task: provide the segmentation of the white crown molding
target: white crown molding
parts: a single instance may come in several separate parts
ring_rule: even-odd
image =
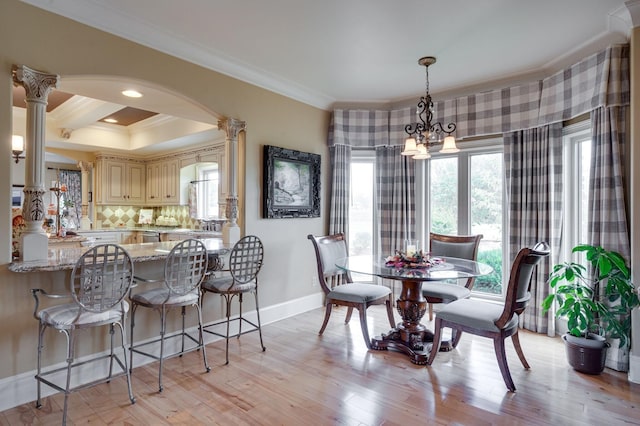
[[[214,49],[185,40],[178,35],[167,32],[164,28],[153,26],[146,22],[120,12],[107,2],[92,0],[20,0],[31,5],[68,18],[165,53],[273,92],[322,109],[328,109],[336,100],[314,90],[274,75],[268,72],[233,59]]]

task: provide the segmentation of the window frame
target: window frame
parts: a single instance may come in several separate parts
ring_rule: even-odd
[[[495,154],[504,154],[504,148],[503,137],[495,135],[486,138],[467,141],[456,141],[460,152],[444,154],[434,150],[430,151],[432,159],[450,158],[458,158],[458,235],[467,235],[471,233],[470,198],[470,172],[472,155]],[[416,232],[420,235],[429,235],[431,220],[430,214],[428,188],[430,188],[430,160],[426,160],[416,167]],[[505,255],[506,248],[505,243],[509,238],[506,184],[503,172],[502,197],[502,282],[507,283],[510,267]],[[506,288],[503,284],[500,294],[493,294],[472,290],[473,297],[491,300],[503,300]]]
[[[586,120],[564,127],[562,131],[563,157],[563,182],[564,182],[562,218],[565,231],[561,240],[560,255],[560,261],[570,261],[572,257],[572,248],[580,242],[586,243],[586,241],[578,241],[580,234],[580,220],[571,220],[577,216],[580,208],[580,191],[579,172],[582,165],[579,149],[579,145],[588,141],[592,141],[591,126],[590,118]]]

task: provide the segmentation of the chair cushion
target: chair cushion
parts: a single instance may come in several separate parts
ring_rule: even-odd
[[[204,281],[201,286],[204,290],[220,294],[233,293],[242,293],[251,291],[256,288],[256,282],[252,281],[245,283],[236,283],[232,277],[220,277],[218,278],[210,278]]]
[[[106,324],[120,321],[122,316],[121,308],[117,308],[97,313],[85,311],[78,316],[80,309],[79,305],[72,303],[67,303],[46,308],[39,311],[37,315],[39,320],[43,323],[53,327],[63,329],[73,327],[83,327],[102,324]],[[129,311],[129,304],[125,301],[123,301],[125,313]]]
[[[471,291],[465,287],[460,285],[434,282],[424,282],[422,285],[422,292],[425,297],[439,298],[445,300],[453,301],[467,298],[471,295]]]
[[[436,313],[436,317],[452,322],[477,329],[496,332],[500,331],[494,322],[500,317],[504,309],[504,305],[477,300],[465,299],[461,299],[445,305],[440,311]],[[504,328],[509,329],[518,325],[518,317],[515,313]]]
[[[381,285],[369,284],[350,283],[341,285],[335,287],[327,294],[327,299],[340,300],[348,302],[365,303],[388,296],[392,292],[389,288]]]
[[[131,301],[135,303],[150,306],[172,305],[177,306],[186,306],[199,302],[199,293],[195,291],[182,295],[173,294],[169,297],[170,292],[167,287],[163,286],[138,293],[131,296]]]

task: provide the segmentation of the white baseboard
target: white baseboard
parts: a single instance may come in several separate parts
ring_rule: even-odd
[[[35,376],[37,370],[32,371],[9,377],[0,380],[0,412],[5,410],[36,400],[37,392]],[[262,326],[297,315],[323,306],[323,295],[321,292],[283,303],[260,308]],[[89,382],[106,375],[106,368],[96,368],[95,364],[88,364],[75,370],[72,379],[72,383],[77,381],[78,376],[82,376],[84,382]],[[133,376],[136,368],[155,361],[151,358],[140,355],[134,354],[134,365]],[[177,351],[178,339],[168,339],[166,347],[167,354],[171,351]],[[43,397],[56,393],[57,391],[43,384],[41,388]],[[219,340],[217,336],[205,333],[204,338],[206,344]],[[245,313],[245,317],[253,322],[257,320],[256,311]],[[47,369],[63,367],[67,364],[63,362],[55,366],[47,366]],[[80,361],[108,353],[102,353],[79,359]],[[197,326],[188,330],[194,335],[197,335]],[[121,356],[122,350],[116,347],[116,353]],[[154,347],[150,345],[149,350],[153,351]],[[268,347],[268,341],[264,344]],[[114,371],[120,370],[114,367]],[[134,386],[134,396],[136,391]]]

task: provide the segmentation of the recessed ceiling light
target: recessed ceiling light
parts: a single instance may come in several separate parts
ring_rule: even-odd
[[[123,93],[122,94],[128,97],[137,98],[144,96],[139,92],[135,90],[125,90],[121,92]]]
[[[108,123],[117,123],[118,121],[116,119],[112,118],[105,118],[104,121]]]

